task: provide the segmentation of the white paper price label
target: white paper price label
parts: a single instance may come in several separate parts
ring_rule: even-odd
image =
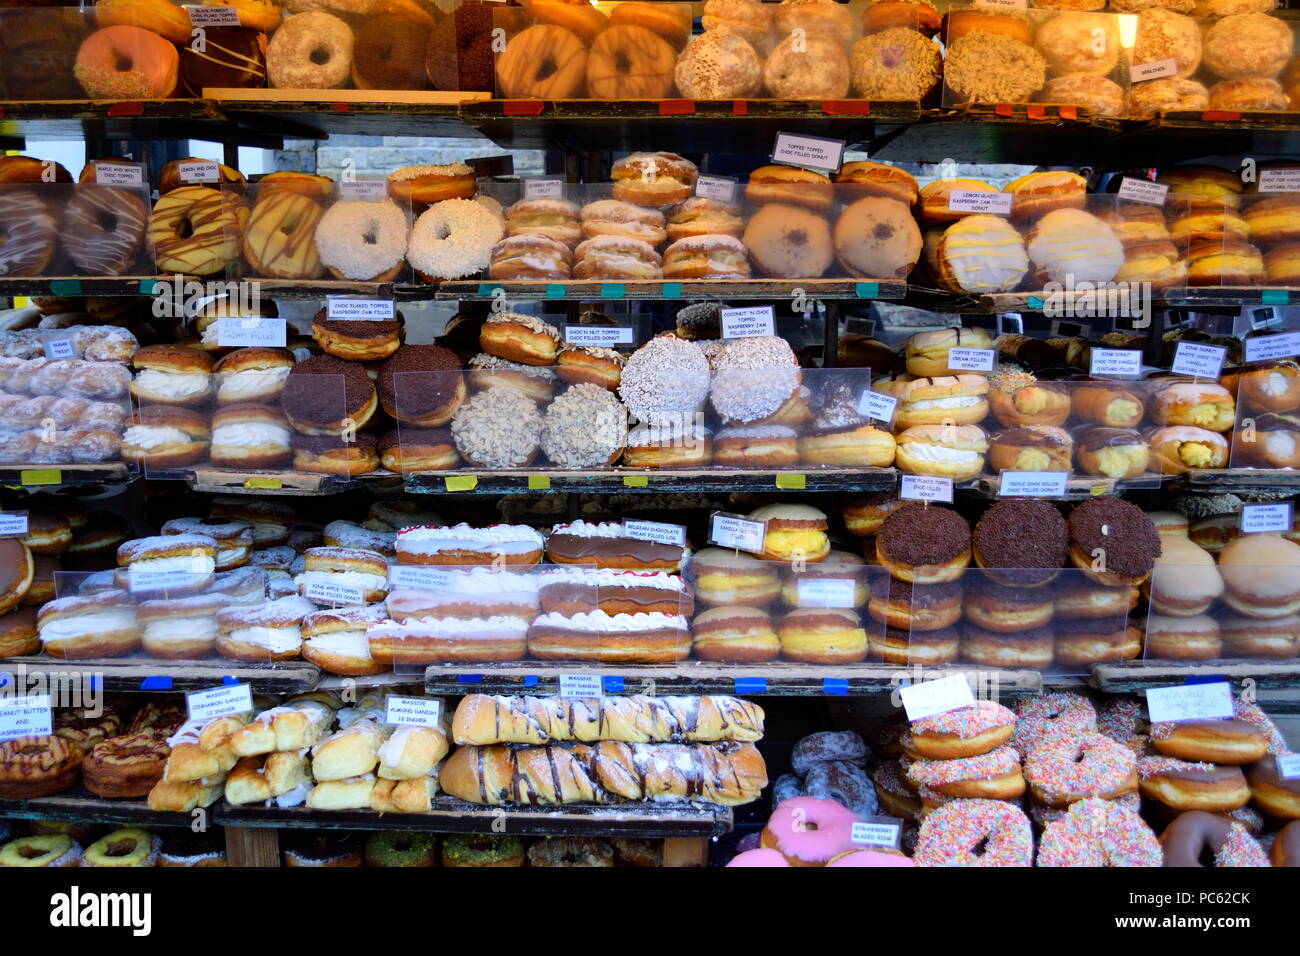
[[[78,358],[75,346],[71,339],[60,337],[45,340],[43,344],[46,358],[53,360]]]
[[[364,592],[360,588],[349,587],[323,582],[315,582],[306,586],[303,590],[303,596],[308,600],[321,604],[351,606],[366,604]]]
[[[0,516],[0,537],[22,537],[28,534],[28,514],[24,512],[2,512]]]
[[[199,721],[211,721],[222,717],[250,712],[254,709],[253,705],[250,684],[233,684],[185,694],[187,708],[190,720]]]
[[[120,186],[143,185],[143,167],[135,164],[97,162],[94,167],[96,184]]]
[[[772,158],[775,163],[799,166],[829,172],[836,172],[841,168],[845,141],[812,136],[800,135],[779,132],[773,150]]]
[[[559,696],[563,698],[603,698],[603,687],[600,675],[596,674],[559,674]]]
[[[211,572],[191,570],[174,570],[161,572],[128,572],[127,576],[128,590],[132,593],[167,591],[178,589],[196,588],[211,578]]]
[[[0,698],[0,741],[27,736],[49,736],[52,732],[51,696],[47,694],[25,697]]]
[[[1177,76],[1178,68],[1177,60],[1172,58],[1158,60],[1130,66],[1130,83],[1138,83],[1165,77]]]
[[[1009,216],[1012,210],[1013,198],[1011,193],[964,190],[954,190],[949,193],[948,202],[948,210],[979,214],[988,214]]]
[[[634,330],[629,327],[619,327],[576,325],[564,325],[564,343],[580,346],[614,347],[621,344],[626,345],[635,344]]]
[[[1008,9],[1024,9],[1028,8],[1028,0],[975,0],[975,6],[981,6]]]
[[[931,501],[953,503],[953,480],[947,477],[929,476],[901,475],[899,496],[901,500]]]
[[[559,179],[537,178],[529,178],[524,180],[524,199],[558,199],[563,197],[564,181]]]
[[[886,423],[892,422],[898,401],[898,399],[873,390],[866,390],[861,394],[857,407],[858,414],[873,419]]]
[[[899,823],[895,823],[854,821],[851,826],[850,838],[853,843],[865,846],[892,849],[896,849],[899,844],[901,828]]]
[[[219,166],[216,162],[208,160],[190,160],[177,163],[177,175],[181,182],[191,184],[214,183],[219,182],[220,178]]]
[[[1069,472],[1009,471],[1001,471],[998,496],[1007,497],[1029,497],[1066,498]]]
[[[378,201],[388,197],[388,184],[386,180],[353,180],[341,182],[337,184],[339,198],[348,201]]]
[[[960,674],[899,688],[899,694],[908,719],[914,721],[975,704],[968,680]]]
[[[1230,684],[1226,682],[1215,683],[1193,684],[1148,689],[1146,695],[1149,717],[1151,723],[1158,723],[1197,719],[1232,719],[1234,714]]]
[[[240,22],[237,9],[233,7],[209,6],[187,6],[185,8],[188,14],[191,25],[195,27],[221,26],[232,27],[240,27]]]
[[[960,347],[954,347],[949,350],[948,357],[948,370],[954,372],[973,371],[993,371],[995,365],[996,353],[994,349],[980,349]]]
[[[1268,169],[1260,170],[1258,175],[1257,190],[1261,193],[1283,193],[1300,192],[1300,168],[1283,168],[1281,169]]]
[[[762,553],[767,523],[721,513],[715,513],[711,516],[709,541],[721,547],[731,548],[757,554]]]
[[[810,577],[800,577],[797,582],[797,596],[799,607],[852,608],[856,606],[856,582],[851,579],[845,579]]]
[[[1178,341],[1171,369],[1173,373],[1199,378],[1218,379],[1227,354],[1227,347],[1184,341]]]
[[[1250,337],[1244,340],[1245,358],[1247,362],[1266,361],[1292,357],[1300,355],[1300,332],[1287,332],[1278,334]]]
[[[229,316],[217,318],[217,342],[219,347],[266,347],[285,348],[287,340],[287,328],[286,319],[258,317],[236,317]]]
[[[772,306],[758,306],[754,307],[720,309],[722,337],[726,339],[761,336],[774,336],[775,332],[774,310]]]
[[[333,320],[364,321],[388,321],[394,319],[396,313],[394,301],[389,299],[331,298],[327,299],[327,318]]]
[[[1243,504],[1240,513],[1240,529],[1242,533],[1289,533],[1292,528],[1293,502],[1265,504]]]
[[[1117,194],[1119,199],[1157,206],[1161,206],[1165,204],[1168,192],[1168,186],[1146,180],[1123,176]]]
[[[1300,754],[1290,754],[1286,755],[1277,755],[1276,762],[1278,772],[1281,777],[1288,780],[1295,779],[1300,779]]]
[[[738,182],[732,179],[724,177],[700,175],[696,180],[695,191],[696,196],[717,200],[723,202],[730,202],[734,200]]]
[[[443,702],[439,699],[413,698],[388,695],[386,701],[385,723],[397,726],[411,726],[438,727],[441,721]]]
[[[447,591],[453,589],[456,576],[455,571],[438,568],[394,564],[389,567],[389,588],[405,587],[437,591]]]
[[[630,519],[623,522],[624,533],[625,537],[635,540],[648,541],[671,546],[684,546],[686,541],[686,528],[681,525],[642,520]]]
[[[1089,373],[1093,378],[1135,378],[1140,376],[1142,368],[1142,352],[1138,350],[1110,349],[1093,347],[1090,351]]]

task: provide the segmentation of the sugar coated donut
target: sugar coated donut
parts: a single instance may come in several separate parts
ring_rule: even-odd
[[[775,808],[762,833],[760,843],[765,848],[778,850],[792,866],[821,866],[838,854],[853,847],[850,830],[856,818],[852,812],[834,801],[807,797],[796,797],[782,802]]]
[[[979,700],[973,705],[959,708],[912,722],[911,735],[913,749],[922,757],[943,760],[973,756],[989,752],[1011,740],[1016,721],[1015,713],[995,701]]]
[[[782,853],[775,849],[763,848],[744,850],[726,864],[726,867],[790,867],[791,865]]]
[[[1093,795],[1111,799],[1136,790],[1138,785],[1137,760],[1134,752],[1097,732],[1075,735],[1053,735],[1042,741],[1025,757],[1024,773],[1032,795],[1039,803],[1061,807]]]
[[[1031,822],[1017,806],[1004,800],[954,800],[927,815],[921,825],[914,858],[916,865],[925,867],[972,866],[978,867],[1031,866],[1033,854]]]
[[[1062,817],[1048,824],[1039,843],[1037,867],[1158,867],[1163,865],[1163,853],[1155,834],[1136,812],[1115,802],[1097,798],[1087,798],[1073,804]]]
[[[503,227],[500,219],[479,202],[466,199],[449,199],[434,204],[419,216],[411,232],[407,256],[411,265],[427,280],[453,279],[477,274],[490,265],[492,248],[503,237]]]
[[[1022,753],[1028,755],[1041,740],[1058,732],[1075,735],[1096,730],[1096,712],[1091,702],[1083,695],[1065,692],[1046,694],[1026,699],[1017,704],[1016,711],[1017,721],[1011,744]]]
[[[385,199],[381,201],[344,201],[333,204],[322,216],[315,232],[315,241],[320,260],[338,280],[392,281],[400,270],[406,253],[408,224],[405,212],[393,201]]]
[[[353,61],[354,37],[352,30],[343,20],[324,12],[314,11],[297,14],[288,18],[272,36],[267,51],[267,71],[272,86],[278,88],[305,89],[329,89],[342,87],[350,81]]]

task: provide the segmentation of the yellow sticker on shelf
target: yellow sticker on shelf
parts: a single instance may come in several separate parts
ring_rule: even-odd
[[[802,490],[806,488],[806,475],[802,474],[777,474],[775,477],[775,484],[777,488],[787,490]]]
[[[277,490],[283,487],[281,478],[257,477],[251,477],[244,482],[244,487],[250,489],[258,489]]]
[[[648,476],[624,476],[623,481],[625,487],[648,487]]]
[[[13,305],[14,309],[24,309],[28,307],[29,303],[29,298],[25,296],[17,296],[13,298]]]
[[[62,474],[60,469],[37,469],[20,471],[20,483],[25,486],[38,485],[56,485],[62,483]]]
[[[551,481],[549,476],[543,475],[530,475],[528,478],[528,488],[531,490],[549,490],[551,487]]]
[[[462,475],[458,476],[445,476],[444,480],[447,492],[466,491],[470,491],[476,488],[477,484],[477,476],[469,475]]]
[[[1107,494],[1110,489],[1108,485],[1095,485],[1090,488],[1090,494],[1093,496],[1101,496]]]

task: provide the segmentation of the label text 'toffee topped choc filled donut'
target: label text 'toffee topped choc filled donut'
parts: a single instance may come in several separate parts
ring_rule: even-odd
[[[846,141],[819,137],[778,132],[772,154],[773,163],[797,166],[825,172],[837,172],[841,168]]]
[[[26,736],[46,736],[52,734],[52,721],[51,694],[23,697],[0,697],[0,741]]]
[[[253,711],[253,707],[250,684],[233,684],[185,694],[186,703],[189,719],[208,721],[223,717]]]

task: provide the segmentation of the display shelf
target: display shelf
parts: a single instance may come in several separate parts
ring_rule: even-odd
[[[131,296],[139,294],[151,295],[156,285],[165,280],[162,276],[128,276],[106,277],[76,276],[36,276],[32,277],[10,277],[0,278],[0,297],[26,296],[31,297],[54,296]]]
[[[149,808],[145,799],[106,799],[78,787],[58,794],[22,800],[0,800],[0,818],[78,821],[146,827],[190,827],[193,822],[192,814],[154,811]]]
[[[1096,689],[1108,693],[1138,693],[1149,688],[1204,681],[1217,677],[1238,685],[1248,679],[1258,688],[1286,688],[1300,686],[1300,660],[1249,660],[1237,658],[1205,661],[1172,661],[1138,660],[1093,665],[1089,684]]]
[[[0,464],[0,484],[9,487],[38,487],[48,488],[87,485],[124,485],[136,478],[136,471],[123,462],[105,462],[93,464],[36,464],[8,463]]]
[[[1187,491],[1209,494],[1230,493],[1248,495],[1253,493],[1266,494],[1300,494],[1300,470],[1270,469],[1193,469],[1181,476],[1180,483]]]
[[[428,693],[462,695],[468,693],[551,695],[558,693],[560,674],[600,673],[605,694],[721,694],[785,696],[863,696],[892,692],[909,681],[965,674],[979,686],[990,681],[995,672],[998,694],[1015,696],[1040,693],[1044,676],[1035,670],[992,670],[971,665],[951,665],[920,669],[884,664],[810,664],[787,662],[748,664],[725,664],[691,660],[673,664],[651,665],[526,661],[428,666],[424,684]]]
[[[0,675],[13,675],[19,685],[44,680],[50,687],[85,681],[93,689],[111,692],[165,692],[178,693],[209,689],[223,684],[248,683],[256,693],[279,694],[301,693],[316,688],[322,673],[316,665],[303,661],[251,663],[222,659],[190,660],[168,660],[144,657],[68,660],[42,656],[21,656],[0,660]]]
[[[399,477],[387,471],[377,471],[351,477],[317,474],[288,469],[264,470],[248,470],[219,468],[205,465],[183,473],[168,473],[165,477],[183,477],[194,491],[224,494],[237,493],[279,495],[315,496],[336,494],[355,489],[362,482],[384,479],[395,479]],[[164,476],[150,474],[151,479]]]
[[[288,808],[218,804],[213,820],[223,826],[360,830],[412,830],[449,833],[480,833],[503,832],[518,836],[566,836],[647,838],[719,836],[732,829],[733,815],[730,807],[709,804],[654,802],[627,803],[608,806],[567,805],[538,807],[485,806],[442,795],[433,798],[430,812],[421,814],[379,813],[368,810],[319,811],[304,807]]]
[[[304,95],[303,90],[205,88],[203,92],[215,109],[243,128],[297,138],[327,139],[332,135],[404,136],[472,138],[477,133],[458,115],[462,104],[489,98],[490,94],[483,92],[467,92],[355,90],[330,90],[319,96]]]
[[[646,280],[624,281],[576,280],[545,281],[459,280],[442,283],[437,289],[435,298],[466,301],[490,301],[502,293],[508,298],[527,298],[561,300],[638,299],[663,300],[790,300],[799,295],[812,299],[830,299],[903,300],[908,289],[905,282],[894,280],[859,280],[847,278],[792,280],[757,279],[743,280]]]
[[[709,493],[751,491],[801,490],[811,492],[861,492],[886,490],[897,486],[897,471],[892,468],[867,467],[801,471],[797,465],[788,472],[777,473],[754,470],[662,469],[651,470],[617,469],[597,473],[574,471],[542,471],[531,473],[524,470],[499,472],[459,470],[410,474],[405,477],[406,491],[416,493],[466,493],[477,494],[560,493],[575,492],[597,494],[686,492]]]
[[[1078,501],[1105,495],[1123,494],[1128,491],[1157,489],[1175,477],[1151,473],[1130,479],[1114,479],[1091,476],[1071,477],[1067,483],[1065,500]],[[957,489],[971,492],[981,497],[990,499],[999,498],[1000,477],[996,475],[985,475],[971,481],[956,485]]]
[[[281,147],[285,130],[260,130],[244,129],[229,123],[212,100],[193,98],[176,98],[132,101],[98,100],[0,100],[0,133],[36,140],[163,140],[192,138],[272,149]]]

